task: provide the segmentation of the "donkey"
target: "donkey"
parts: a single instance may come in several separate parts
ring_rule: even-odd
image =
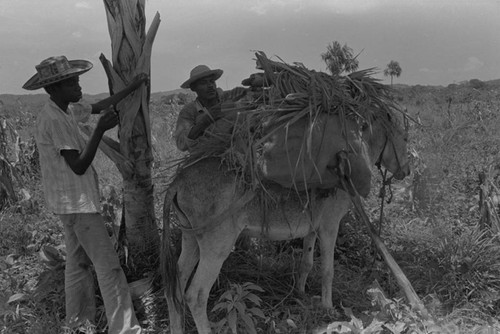
[[[294,191],[276,185],[269,187],[269,191],[281,199],[276,206],[267,207],[265,223],[262,218],[262,206],[256,193],[241,186],[235,173],[228,170],[218,159],[210,158],[198,162],[182,170],[175,178],[167,190],[164,202],[164,228],[162,270],[165,280],[171,333],[183,333],[183,324],[179,302],[184,302],[188,305],[199,333],[212,333],[207,313],[207,303],[210,291],[234,245],[239,235],[277,240],[304,238],[304,250],[299,268],[298,289],[304,293],[307,277],[313,265],[314,244],[318,236],[320,241],[322,282],[321,305],[328,308],[332,308],[332,285],[334,269],[334,250],[341,218],[348,212],[351,204],[350,195],[340,188],[317,197],[311,192],[310,209],[305,211],[303,203],[293,195]],[[397,179],[402,179],[410,173],[406,143],[408,135],[399,124],[390,119],[389,113],[375,117],[371,125],[362,127],[362,137],[371,164],[381,164]],[[182,233],[182,250],[176,266],[169,240],[171,210],[177,215]]]

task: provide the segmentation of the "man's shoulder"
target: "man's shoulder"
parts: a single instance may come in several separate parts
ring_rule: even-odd
[[[70,103],[68,107],[70,109],[73,114],[78,115],[83,114],[87,114],[92,112],[92,105],[89,103],[85,101],[81,101],[74,103]]]
[[[181,108],[180,113],[198,112],[198,104],[196,100],[194,101],[192,101],[186,104],[185,104],[183,108]]]
[[[195,106],[198,104],[197,100],[193,100],[193,101],[186,103],[182,109],[191,108],[197,107]]]
[[[87,109],[92,108],[92,106],[90,102],[83,100],[81,100],[81,101],[69,104],[70,107],[76,109]]]
[[[36,117],[38,123],[46,122],[58,116],[58,109],[54,107],[55,103],[54,104],[51,100],[47,100]]]

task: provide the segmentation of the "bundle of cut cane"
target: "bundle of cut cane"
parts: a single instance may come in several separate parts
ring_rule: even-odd
[[[267,88],[250,102],[224,109],[225,114],[232,115],[226,119],[219,120],[230,124],[231,131],[218,131],[216,127],[208,131],[192,152],[181,161],[181,167],[208,157],[218,157],[231,169],[238,172],[242,181],[253,188],[262,187],[263,182],[258,163],[262,150],[262,146],[274,132],[284,127],[289,127],[299,120],[307,119],[309,132],[304,136],[307,152],[311,152],[311,138],[315,123],[320,115],[324,113],[337,115],[343,127],[347,119],[361,125],[370,124],[374,116],[380,112],[392,114],[398,109],[391,98],[389,88],[370,76],[375,73],[374,69],[363,70],[344,76],[328,74],[307,69],[303,64],[297,63],[290,65],[282,61],[272,61],[262,52],[256,52],[257,61],[263,70]]]

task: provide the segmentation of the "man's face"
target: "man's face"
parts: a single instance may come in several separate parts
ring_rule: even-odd
[[[192,86],[192,90],[197,93],[198,97],[202,100],[211,100],[216,98],[217,96],[217,88],[215,80],[213,76],[209,76],[209,77],[202,78],[196,81]]]
[[[69,78],[61,81],[55,84],[56,94],[63,100],[70,103],[74,103],[79,101],[82,97],[82,89],[79,83],[79,77],[77,76],[75,77]]]

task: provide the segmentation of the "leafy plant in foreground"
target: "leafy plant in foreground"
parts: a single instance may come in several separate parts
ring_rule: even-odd
[[[388,299],[377,283],[366,292],[370,297],[374,309],[370,312],[365,312],[365,319],[363,320],[355,316],[351,308],[343,307],[344,313],[350,317],[351,321],[338,321],[330,323],[326,328],[317,330],[314,334],[332,334],[336,333],[355,334],[377,334],[386,333],[401,334],[405,333],[422,334],[438,333],[442,334],[449,333],[457,333],[457,327],[453,324],[439,324],[431,317],[422,317],[422,315],[415,311],[401,299]]]
[[[231,284],[230,289],[225,292],[219,299],[212,311],[225,311],[225,316],[223,319],[216,323],[216,333],[232,333],[234,334],[242,332],[252,334],[257,333],[255,327],[256,317],[264,319],[265,317],[260,307],[261,299],[251,291],[256,291],[263,292],[264,290],[257,285],[249,282],[241,284]],[[240,332],[237,328],[241,328]]]
[[[442,240],[433,251],[439,262],[439,266],[442,272],[442,279],[436,283],[435,289],[438,294],[445,296],[447,301],[459,304],[469,301],[479,302],[483,308],[494,310],[500,299],[500,244],[497,236],[487,231],[476,228],[468,228],[458,235]]]

